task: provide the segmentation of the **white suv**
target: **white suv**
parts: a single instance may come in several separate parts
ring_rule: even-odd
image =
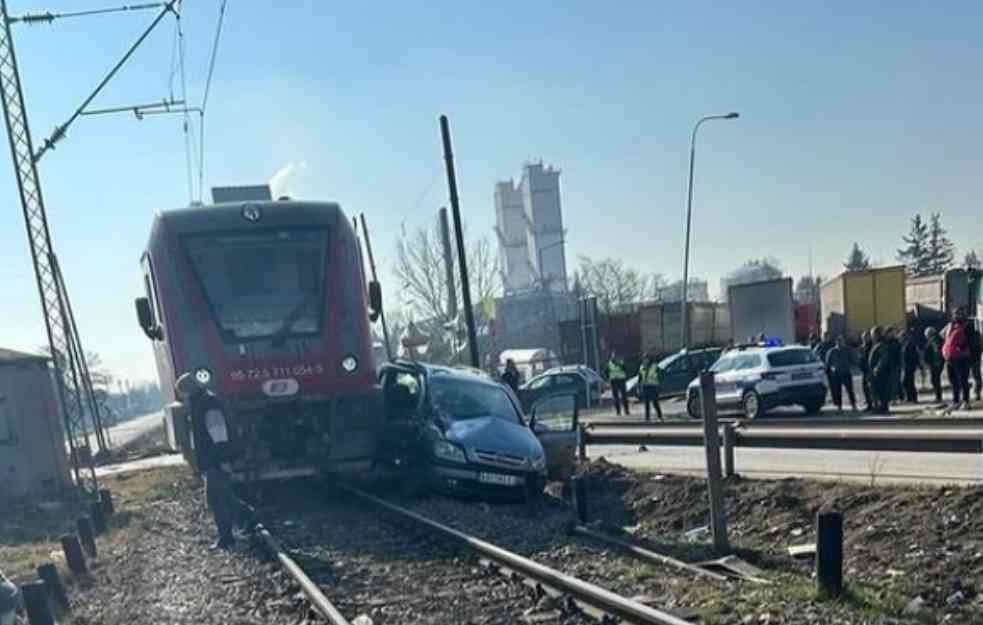
[[[716,402],[719,409],[740,409],[747,418],[757,418],[774,407],[788,405],[801,405],[809,415],[819,412],[825,402],[827,389],[824,366],[810,349],[800,346],[750,346],[735,348],[724,353],[709,370],[715,373]],[[687,392],[687,411],[692,418],[701,418],[699,394],[699,378],[690,383]]]

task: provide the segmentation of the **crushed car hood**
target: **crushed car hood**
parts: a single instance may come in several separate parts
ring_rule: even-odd
[[[539,457],[543,451],[538,439],[526,426],[508,422],[495,417],[480,417],[451,423],[444,432],[445,438],[464,447],[503,452],[528,457]]]

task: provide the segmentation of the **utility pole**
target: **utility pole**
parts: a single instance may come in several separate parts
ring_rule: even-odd
[[[480,364],[475,323],[471,300],[470,287],[459,202],[456,178],[448,119],[446,115],[441,115],[440,122],[451,206],[454,222],[462,289],[462,297],[468,334],[471,367],[480,368]]]
[[[378,283],[377,272],[368,231],[364,213],[360,213],[360,218],[366,244],[366,249],[370,263],[370,267],[372,275],[372,280]],[[391,350],[389,333],[384,311],[384,303],[379,312],[387,356],[391,360],[393,359],[392,348]],[[357,231],[357,223],[356,225],[356,233]]]
[[[85,424],[83,397],[87,395],[94,429],[101,445],[106,443],[97,402],[93,398],[84,353],[52,242],[37,164],[43,155],[64,138],[68,130],[167,13],[173,13],[174,0],[132,7],[124,10],[162,7],[157,17],[65,123],[59,125],[38,151],[34,149],[11,31],[11,23],[50,22],[57,18],[117,11],[116,9],[59,14],[50,13],[10,17],[5,0],[0,0],[0,93],[8,139],[45,325],[56,380],[57,398],[62,409],[76,483],[83,486],[80,466],[83,453],[91,450]],[[98,484],[90,454],[88,459],[93,490],[97,492]]]
[[[439,211],[439,217],[444,258],[445,261],[448,296],[447,317],[452,320],[456,318],[458,313],[457,309],[456,288],[454,273],[454,266],[450,238],[450,232],[447,208],[442,206]]]

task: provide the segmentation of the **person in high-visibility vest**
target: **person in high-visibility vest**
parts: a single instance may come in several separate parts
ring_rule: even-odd
[[[660,421],[664,420],[659,400],[659,392],[660,374],[654,354],[650,352],[645,357],[639,369],[638,385],[640,398],[644,401],[645,409],[645,417],[646,421],[651,421],[651,406],[654,404],[657,416]]]
[[[623,405],[625,415],[630,415],[626,386],[627,376],[624,361],[613,351],[606,366],[606,372],[608,380],[611,386],[616,412],[620,417]]]

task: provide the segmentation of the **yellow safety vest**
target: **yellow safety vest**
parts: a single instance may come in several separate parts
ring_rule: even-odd
[[[608,364],[608,372],[610,380],[623,380],[627,377],[622,364],[614,360],[610,360]]]
[[[653,362],[643,369],[643,374],[641,377],[641,382],[643,386],[656,386],[660,383],[659,372],[656,362]]]

